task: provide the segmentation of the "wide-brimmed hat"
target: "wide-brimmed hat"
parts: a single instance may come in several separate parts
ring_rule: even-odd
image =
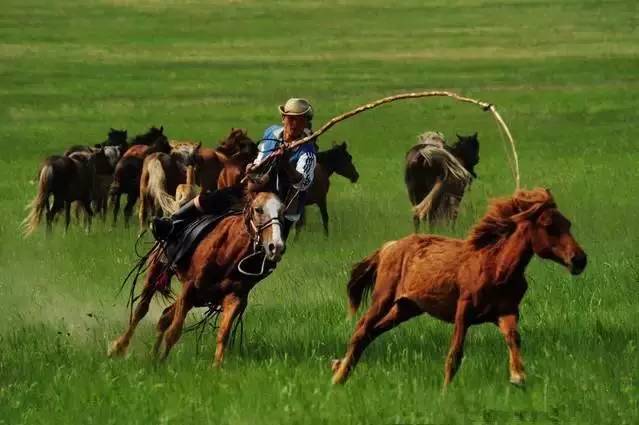
[[[307,117],[310,120],[313,116],[313,110],[311,105],[309,101],[305,99],[301,98],[290,98],[284,105],[280,105],[278,109],[282,115],[298,116],[302,115]]]

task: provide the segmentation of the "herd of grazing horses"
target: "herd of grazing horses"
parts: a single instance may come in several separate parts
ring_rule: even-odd
[[[386,243],[354,266],[346,288],[351,312],[355,313],[368,293],[372,293],[370,307],[358,321],[344,357],[332,362],[333,384],[344,383],[369,344],[381,334],[424,312],[455,327],[445,365],[444,384],[450,384],[461,363],[467,329],[475,324],[494,323],[503,335],[509,352],[510,383],[521,385],[525,380],[518,328],[519,306],[527,289],[525,270],[533,255],[559,263],[576,276],[585,269],[588,257],[570,233],[571,222],[561,213],[548,189],[518,190],[513,196],[493,200],[484,216],[473,226],[465,240],[417,233],[421,220],[454,222],[461,198],[475,174],[474,168],[479,161],[478,135],[459,136],[456,145],[420,143],[409,150],[406,157],[405,181],[414,211],[415,235]],[[168,141],[161,128],[154,128],[128,142],[125,131],[112,130],[106,141],[94,147],[74,146],[62,155],[47,158],[39,171],[39,189],[26,222],[26,232],[33,232],[45,209],[48,228],[58,211],[65,209],[68,227],[71,202],[78,202],[90,223],[92,205],[104,215],[108,196],[113,206],[114,223],[118,217],[120,196],[126,193],[125,221],[129,222],[136,201],[140,198],[140,224],[144,227],[148,214],[169,213],[201,190],[232,191],[242,187],[245,168],[257,155],[257,146],[243,130],[235,130],[216,148],[204,148],[200,143]],[[157,337],[153,351],[163,361],[182,334],[187,313],[195,307],[205,307],[219,315],[215,363],[221,366],[231,331],[246,309],[250,290],[274,270],[285,252],[286,243],[281,220],[285,208],[275,184],[279,159],[273,155],[259,189],[241,190],[240,209],[225,216],[195,244],[189,256],[167,268],[166,248],[157,243],[145,260],[146,276],[141,294],[132,298],[132,310],[127,330],[110,345],[108,356],[124,356],[134,333],[155,295],[170,293],[170,280],[174,274],[182,284],[179,293],[163,312],[157,324]],[[359,177],[345,142],[319,154],[314,184],[305,202],[319,205],[325,230],[328,234],[326,199],[331,174],[337,173],[356,183]],[[247,272],[240,266],[250,259],[262,269],[257,273]],[[48,199],[52,193],[54,200],[51,208]]]

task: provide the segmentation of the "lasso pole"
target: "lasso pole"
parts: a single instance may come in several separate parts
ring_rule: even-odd
[[[461,102],[470,103],[480,106],[483,110],[491,112],[498,124],[505,133],[511,147],[514,165],[512,171],[515,181],[516,189],[520,188],[520,176],[518,158],[514,140],[510,131],[506,124],[494,106],[490,103],[459,95],[453,92],[445,91],[424,91],[418,92],[404,93],[386,97],[358,107],[350,111],[333,118],[312,134],[301,139],[285,144],[285,149],[293,149],[302,144],[307,143],[323,134],[337,123],[363,112],[394,101],[408,99],[431,97],[449,97]],[[255,168],[259,167],[261,164],[255,164]]]

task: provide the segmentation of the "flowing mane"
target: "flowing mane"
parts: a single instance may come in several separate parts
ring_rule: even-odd
[[[469,234],[468,241],[474,248],[478,249],[494,243],[503,238],[509,235],[515,230],[517,221],[530,219],[543,209],[556,207],[555,202],[550,192],[546,189],[541,188],[537,188],[532,190],[518,190],[512,197],[504,198],[498,198],[492,201],[485,215],[471,230]]]

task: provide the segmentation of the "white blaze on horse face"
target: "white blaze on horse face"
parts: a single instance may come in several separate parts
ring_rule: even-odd
[[[278,261],[280,260],[284,250],[285,244],[282,237],[282,225],[279,219],[283,209],[283,205],[279,199],[274,194],[269,194],[265,196],[267,198],[262,208],[263,210],[263,220],[261,220],[261,226],[270,222],[270,226],[264,229],[263,240],[263,247],[267,255],[267,258],[272,261]]]

